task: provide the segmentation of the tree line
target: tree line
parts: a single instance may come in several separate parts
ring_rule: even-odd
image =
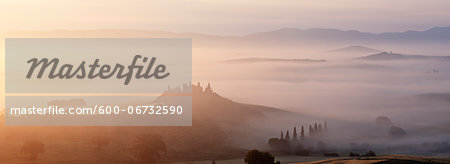
[[[269,146],[274,150],[290,154],[303,155],[307,156],[313,151],[313,147],[311,145],[312,141],[319,140],[325,135],[328,130],[328,124],[326,121],[323,123],[315,123],[306,127],[308,127],[308,135],[305,131],[305,126],[301,125],[300,131],[299,135],[296,127],[294,127],[291,135],[289,130],[281,131],[279,138],[270,138],[268,141]],[[316,148],[320,151],[325,151],[326,147],[325,142],[319,141]]]

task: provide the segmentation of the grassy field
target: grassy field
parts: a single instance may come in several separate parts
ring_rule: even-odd
[[[316,156],[308,156],[310,157],[304,156],[277,156],[275,159],[279,161],[283,164],[295,163],[300,162],[307,162],[316,161],[320,160],[331,159],[331,158]],[[239,159],[220,160],[215,160],[216,164],[244,164],[244,158],[237,158]],[[169,164],[210,164],[213,162],[210,160],[205,160],[203,161],[196,161],[184,162],[180,162],[166,163]]]
[[[308,162],[307,161],[306,164],[323,164],[327,163],[328,164],[376,164],[374,163],[381,164],[450,164],[450,158],[430,157],[417,156],[399,155],[385,155],[387,156],[366,157],[344,158],[339,158],[322,160],[318,161]],[[304,164],[306,162],[299,162]]]
[[[279,156],[275,158],[283,164],[330,164],[328,163],[335,164],[375,164],[373,163],[382,164],[386,163],[389,164],[434,164],[432,163],[439,164],[445,164],[450,163],[450,158],[432,157],[415,156],[401,155],[384,155],[386,156],[366,157],[357,157],[353,158],[349,157],[340,157],[336,158],[328,157],[313,156],[309,157],[297,156]],[[216,164],[244,164],[244,159],[231,159],[229,160],[215,160]],[[210,160],[203,161],[178,162],[171,163],[167,163],[170,164],[210,164],[213,162]]]
[[[95,148],[95,146],[87,143],[78,142],[54,142],[46,145],[46,152],[40,155],[37,160],[28,160],[26,155],[20,153],[20,149],[21,143],[17,142],[0,142],[0,163],[17,164],[25,164],[29,163],[38,164],[69,163],[132,163],[137,164],[146,162],[140,162],[134,158],[128,153],[122,150],[113,148],[103,149],[100,150]],[[318,156],[303,157],[305,156],[276,156],[275,159],[283,164],[301,163],[314,164],[330,163],[339,164],[361,164],[384,163],[435,163],[450,164],[450,158],[416,156],[400,155],[385,155],[373,157],[343,157],[337,158]],[[230,159],[215,160],[216,164],[244,164],[244,156],[241,158],[237,157]],[[162,162],[165,164],[208,164],[212,163],[212,160],[198,160],[196,161],[170,162]]]

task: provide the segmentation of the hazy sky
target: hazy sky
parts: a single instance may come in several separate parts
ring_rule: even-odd
[[[412,30],[423,30],[435,26],[450,26],[450,1],[446,0],[324,0],[275,0],[236,1],[232,2],[228,0],[149,0],[145,1],[139,0],[78,0],[74,1],[34,0],[2,0],[0,4],[0,31],[34,30],[81,29],[134,29],[163,30],[179,32],[195,32],[211,34],[246,34],[254,32],[273,30],[285,27],[310,28],[315,27],[329,28],[352,29],[369,32],[384,32]]]

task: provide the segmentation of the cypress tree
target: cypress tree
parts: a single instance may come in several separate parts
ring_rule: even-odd
[[[293,136],[293,140],[296,141],[297,141],[297,136],[296,127],[294,127]]]
[[[285,139],[288,140],[290,140],[289,130],[287,130],[286,133]]]
[[[318,132],[321,133],[322,131],[322,126],[319,122],[318,128]]]
[[[305,138],[304,133],[304,128],[302,124],[301,130],[301,134],[299,135],[301,135],[300,139],[303,140],[304,140],[304,136]]]

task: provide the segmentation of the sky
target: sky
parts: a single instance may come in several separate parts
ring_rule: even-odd
[[[276,0],[252,0],[242,1],[216,0],[149,0],[145,1],[137,0],[88,0],[66,1],[42,0],[38,1],[28,0],[2,0],[0,4],[0,31],[56,30],[101,29],[133,29],[160,30],[178,32],[192,32],[221,35],[242,35],[257,32],[274,30],[282,28],[336,28],[346,30],[357,30],[376,33],[385,32],[393,32],[411,30],[424,30],[436,26],[450,26],[450,0],[363,0]]]

